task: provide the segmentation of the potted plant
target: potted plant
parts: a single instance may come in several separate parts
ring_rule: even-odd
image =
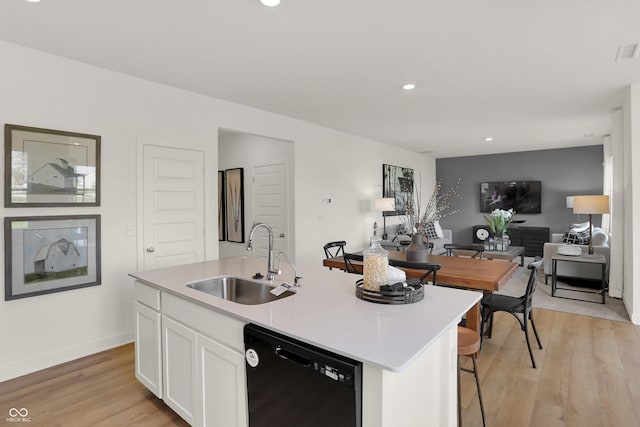
[[[513,209],[506,210],[502,209],[496,209],[491,212],[490,217],[483,216],[493,236],[496,248],[494,249],[504,251],[508,250],[509,242],[508,231],[508,227],[512,220],[515,213]]]

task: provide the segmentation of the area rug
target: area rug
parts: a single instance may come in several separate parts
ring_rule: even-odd
[[[551,277],[549,277],[548,285],[544,285],[544,273],[541,268],[538,273],[538,282],[535,294],[533,300],[534,307],[577,314],[587,316],[627,322],[630,322],[627,312],[621,299],[613,298],[606,295],[605,304],[573,300],[555,297],[551,297]],[[526,267],[527,263],[533,261],[533,258],[525,258],[525,267],[519,267],[518,271],[505,285],[498,293],[513,296],[520,296],[524,294],[529,276],[529,271]],[[562,291],[558,290],[555,295],[561,295],[596,301],[600,301],[600,295],[581,292]],[[558,285],[562,287],[572,288],[569,284],[558,280]]]

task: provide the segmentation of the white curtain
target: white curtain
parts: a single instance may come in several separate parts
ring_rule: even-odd
[[[611,137],[607,135],[603,139],[603,195],[608,195],[610,200],[610,210],[613,209],[613,202],[612,198],[613,188],[613,160],[611,143]],[[601,227],[606,233],[611,233],[611,214],[603,214]]]

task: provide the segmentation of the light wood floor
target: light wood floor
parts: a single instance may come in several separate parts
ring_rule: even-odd
[[[517,321],[508,313],[495,313],[493,339],[485,339],[478,361],[483,396],[488,426],[504,426],[635,427],[640,426],[640,327],[634,324],[534,308],[534,314],[543,349],[538,349],[532,332],[532,345],[538,369],[532,368],[523,333]],[[473,375],[462,372],[463,426],[482,426],[480,411]],[[465,366],[472,368],[469,359]]]
[[[632,324],[539,309],[534,314],[544,349],[534,349],[538,370],[531,367],[523,333],[515,320],[506,313],[495,314],[493,339],[485,340],[478,362],[488,426],[574,426],[633,427],[640,426],[640,327]],[[134,379],[134,346],[130,344],[54,367],[0,384],[0,422],[4,422],[11,407],[28,408],[32,423],[9,423],[5,424],[54,427],[119,426],[184,426],[188,425]],[[462,372],[463,426],[482,426],[473,375]]]
[[[79,427],[98,426],[102,427],[141,426],[155,427],[170,426],[189,426],[184,421],[136,380],[134,376],[134,347],[132,343],[123,346],[73,361],[5,382],[0,383],[0,425],[40,427]],[[3,424],[11,407],[28,409],[31,423],[7,422]]]

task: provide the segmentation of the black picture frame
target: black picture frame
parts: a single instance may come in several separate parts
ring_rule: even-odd
[[[228,242],[244,243],[245,239],[244,220],[244,179],[243,168],[225,169],[225,200],[226,222],[226,238]]]
[[[100,215],[71,215],[67,216],[35,216],[5,217],[4,222],[5,244],[5,301],[93,286],[101,285],[101,253],[100,248],[101,220]]]
[[[383,211],[383,216],[390,216],[405,215],[406,211],[405,207],[411,198],[413,193],[414,183],[414,172],[412,168],[403,167],[387,164],[383,164],[382,170],[383,174],[383,198],[394,198],[395,202],[395,211]]]
[[[223,170],[219,170],[218,173],[218,231],[219,241],[226,241],[226,212],[225,205],[226,207],[225,198],[225,173]]]
[[[54,207],[77,206],[100,206],[100,153],[101,137],[97,135],[40,128],[9,124],[5,124],[5,174],[4,197],[5,207]]]

